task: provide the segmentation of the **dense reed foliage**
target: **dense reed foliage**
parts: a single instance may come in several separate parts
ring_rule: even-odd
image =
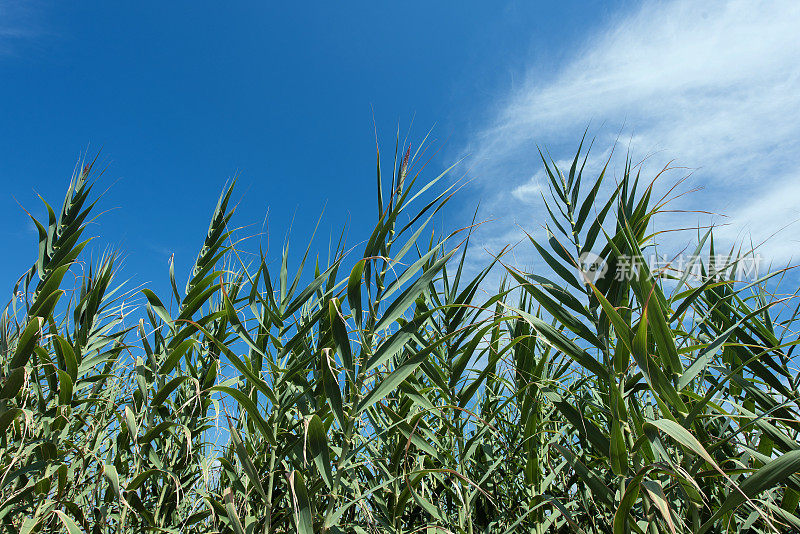
[[[792,366],[797,305],[775,295],[772,274],[750,283],[735,281],[735,262],[718,265],[710,232],[697,242],[699,277],[686,268],[649,269],[643,257],[656,245],[650,222],[663,206],[629,165],[616,180],[584,177],[581,149],[569,170],[544,161],[550,184],[546,241],[529,243],[547,269],[528,274],[499,256],[478,272],[466,272],[470,229],[436,239],[430,222],[454,192],[416,175],[419,155],[396,155],[386,196],[378,156],[378,220],[366,243],[348,252],[341,243],[329,264],[304,269],[310,248],[295,268],[285,248],[278,269],[262,254],[253,258],[236,249],[230,227],[232,186],[223,191],[184,290],[170,268],[170,294],[160,296],[144,288],[141,311],[125,309],[131,298],[115,281],[117,255],[107,254],[90,267],[81,259],[86,225],[94,206],[90,164],[74,175],[60,212],[47,205],[47,221],[39,223],[39,257],[15,288],[0,327],[0,520],[5,532],[224,532],[228,533],[311,532],[776,532],[800,528],[800,456],[797,373]],[[623,264],[636,266],[631,277],[580,275],[577,267],[592,250],[612,274]]]

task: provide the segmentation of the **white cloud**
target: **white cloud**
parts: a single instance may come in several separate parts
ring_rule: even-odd
[[[15,46],[20,40],[29,39],[39,34],[36,20],[37,6],[38,2],[11,2],[4,0],[0,0],[0,57],[4,55],[12,54]]]
[[[789,0],[763,1],[756,0],[706,1],[675,0],[668,2],[647,2],[632,14],[622,14],[588,37],[566,65],[545,77],[532,67],[523,86],[504,100],[491,123],[474,135],[465,151],[470,153],[488,215],[498,219],[486,243],[508,233],[517,223],[529,229],[541,225],[527,204],[543,181],[529,178],[542,167],[535,146],[552,146],[557,157],[569,157],[590,120],[599,136],[596,145],[604,149],[612,145],[619,132],[637,154],[651,154],[647,170],[658,170],[670,160],[695,170],[687,185],[704,187],[702,192],[680,199],[680,208],[708,210],[728,214],[727,225],[718,236],[738,240],[750,235],[756,243],[800,216],[800,40],[796,37],[800,23],[800,2]],[[773,240],[764,251],[780,261],[798,257],[791,236]],[[683,227],[699,223],[697,214]]]
[[[751,242],[755,247],[766,241],[766,246],[760,249],[766,260],[776,262],[776,268],[787,262],[796,262],[800,257],[800,240],[797,236],[800,218],[800,173],[796,173],[795,179],[780,183],[752,199],[742,199],[735,212],[733,223],[720,229],[717,235],[729,242],[743,243],[748,249]]]
[[[514,188],[511,194],[518,200],[525,203],[533,203],[541,198],[542,188],[541,184],[545,177],[543,172],[537,173],[526,182]]]

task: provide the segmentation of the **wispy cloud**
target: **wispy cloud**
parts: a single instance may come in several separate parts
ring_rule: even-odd
[[[732,241],[745,238],[758,242],[800,215],[800,41],[796,37],[800,22],[800,2],[789,0],[764,1],[742,0],[697,2],[688,0],[644,3],[633,13],[622,13],[587,37],[568,63],[555,72],[543,74],[532,67],[522,88],[502,98],[493,121],[474,135],[465,151],[470,153],[487,215],[498,219],[484,239],[489,248],[519,234],[515,224],[534,228],[530,203],[542,183],[536,146],[549,145],[557,157],[568,157],[588,124],[599,134],[597,144],[604,149],[612,145],[620,130],[637,154],[650,154],[649,169],[659,168],[669,161],[694,169],[689,184],[704,187],[704,191],[681,200],[681,207],[710,209],[730,215],[718,236]],[[765,249],[777,262],[797,258],[795,233],[790,231]]]
[[[25,2],[0,0],[0,57],[14,53],[18,44],[22,41],[30,39],[40,34],[40,30],[37,18],[38,10],[37,6],[38,2]]]

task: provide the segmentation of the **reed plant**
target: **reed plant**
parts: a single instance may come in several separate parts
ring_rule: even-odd
[[[549,185],[543,238],[525,243],[538,259],[536,272],[526,272],[501,251],[476,270],[471,230],[434,228],[435,217],[456,191],[446,172],[433,179],[423,178],[422,154],[396,149],[388,176],[377,154],[377,221],[367,240],[346,251],[344,236],[328,264],[310,266],[311,244],[297,265],[291,265],[288,243],[275,263],[262,252],[249,255],[239,249],[233,227],[232,184],[224,187],[185,287],[171,266],[168,295],[146,288],[133,292],[117,281],[118,254],[110,251],[93,262],[85,259],[86,227],[96,207],[92,164],[77,168],[59,211],[45,203],[46,219],[34,220],[39,236],[37,259],[16,285],[0,322],[0,523],[5,532],[339,533],[488,532],[799,532],[800,470],[798,374],[793,363],[798,309],[794,291],[776,292],[792,278],[778,270],[755,280],[737,280],[736,267],[752,250],[719,265],[711,230],[698,238],[693,266],[650,268],[645,258],[664,235],[652,222],[666,202],[654,199],[654,186],[629,162],[621,176],[584,176],[588,154],[580,147],[569,169],[542,158]],[[605,276],[580,272],[586,258],[607,269]],[[627,265],[631,276],[613,276]],[[141,296],[139,308],[124,304]]]

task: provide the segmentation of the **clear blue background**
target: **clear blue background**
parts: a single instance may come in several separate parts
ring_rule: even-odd
[[[20,204],[39,217],[45,217],[36,193],[59,205],[78,157],[101,150],[99,163],[108,168],[96,188],[107,191],[99,206],[106,211],[90,229],[100,247],[112,246],[125,252],[124,276],[133,284],[153,282],[165,295],[168,257],[175,252],[178,274],[185,274],[201,244],[215,201],[226,179],[241,173],[234,199],[239,202],[236,225],[254,225],[247,232],[258,233],[268,209],[270,256],[276,258],[293,217],[293,245],[299,253],[326,204],[318,250],[326,250],[328,236],[350,220],[349,243],[364,239],[376,216],[373,111],[383,152],[391,152],[398,123],[404,136],[413,117],[412,140],[418,141],[431,126],[438,152],[427,169],[430,176],[448,166],[468,134],[488,119],[491,103],[514,87],[515,79],[532,60],[545,75],[555,68],[587,30],[602,21],[610,8],[601,2],[403,2],[388,6],[381,2],[305,3],[270,2],[40,2],[6,10],[5,26],[22,24],[21,36],[0,36],[0,236],[4,252],[0,276],[8,289],[36,257],[36,235]],[[455,227],[465,210],[456,203],[444,222]]]

